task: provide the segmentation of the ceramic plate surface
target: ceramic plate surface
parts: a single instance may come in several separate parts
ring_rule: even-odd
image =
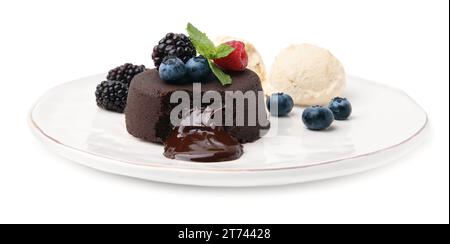
[[[348,78],[348,84],[344,96],[351,100],[353,107],[353,113],[349,121],[336,121],[330,130],[322,132],[307,131],[301,121],[302,108],[295,108],[289,117],[276,120],[272,118],[272,134],[253,143],[244,145],[244,155],[239,160],[221,163],[193,163],[168,159],[163,156],[163,146],[138,140],[126,132],[124,115],[101,110],[96,107],[94,93],[96,85],[104,79],[105,75],[98,75],[63,84],[47,92],[36,104],[31,111],[29,120],[32,130],[37,137],[54,152],[71,160],[96,169],[112,173],[156,181],[171,183],[207,186],[226,186],[235,187],[290,184],[334,177],[365,171],[392,161],[412,147],[414,140],[423,130],[427,122],[427,116],[423,109],[403,92],[380,84],[352,77]]]

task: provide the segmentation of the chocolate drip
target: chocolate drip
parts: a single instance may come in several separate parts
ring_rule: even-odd
[[[164,155],[168,158],[187,161],[198,162],[218,162],[235,160],[241,157],[243,153],[243,146],[233,137],[226,132],[220,127],[194,126],[188,126],[184,127],[175,127],[165,142],[165,150]]]

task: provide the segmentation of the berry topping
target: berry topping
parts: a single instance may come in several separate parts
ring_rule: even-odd
[[[192,58],[186,63],[186,71],[188,76],[192,81],[193,82],[200,82],[205,81],[209,78],[211,74],[211,70],[208,63],[207,58],[206,60],[203,56],[200,56]]]
[[[127,85],[129,85],[134,76],[144,71],[146,66],[142,65],[134,65],[130,63],[126,63],[126,64],[117,67],[109,71],[107,76],[107,80],[111,80],[118,81],[125,83]]]
[[[152,57],[155,67],[159,70],[160,65],[167,56],[176,56],[185,63],[191,58],[195,56],[197,51],[188,37],[184,34],[180,34],[168,33],[164,38],[159,41],[158,45],[155,46],[153,50]]]
[[[230,41],[225,43],[225,44],[234,48],[234,51],[232,52],[227,56],[222,58],[214,59],[214,63],[221,68],[225,70],[232,71],[240,71],[245,70],[248,64],[248,57],[245,49],[245,45],[243,42],[237,41]]]
[[[314,106],[305,109],[302,115],[302,119],[307,128],[311,130],[324,130],[331,126],[334,120],[334,118],[333,114],[331,110],[325,107],[319,106]]]
[[[267,107],[271,114],[271,115],[281,117],[288,115],[292,110],[294,106],[294,103],[292,97],[287,94],[281,93],[273,93],[267,100]],[[273,109],[276,108],[278,109]]]
[[[101,108],[111,111],[123,113],[125,108],[127,99],[128,91],[128,86],[120,81],[103,81],[97,86],[95,94],[96,98],[97,105]]]
[[[177,82],[182,81],[186,73],[186,70],[184,62],[180,59],[176,57],[166,57],[160,66],[159,73],[161,79],[168,82]]]
[[[336,120],[345,120],[351,115],[352,111],[352,106],[350,102],[345,98],[335,97],[337,98],[332,99],[332,100],[329,105],[329,109],[332,111],[334,116]]]

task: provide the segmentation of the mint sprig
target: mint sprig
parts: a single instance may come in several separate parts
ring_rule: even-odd
[[[189,35],[189,37],[191,41],[197,50],[200,54],[207,58],[211,58],[210,56],[214,54],[215,52],[215,46],[213,42],[208,38],[206,34],[200,31],[190,23],[188,23],[187,27],[187,31]]]
[[[214,58],[221,58],[226,57],[233,52],[235,48],[231,47],[231,46],[224,44],[222,44],[216,47],[215,48]]]
[[[233,47],[223,44],[216,47],[213,42],[209,39],[207,35],[199,30],[189,22],[187,26],[187,30],[190,39],[199,54],[205,57],[208,61],[208,63],[214,75],[218,78],[222,85],[228,85],[232,83],[231,76],[222,71],[219,67],[212,62],[213,59],[222,58],[227,56],[234,51]]]
[[[231,76],[225,73],[214,63],[209,59],[208,58],[208,63],[210,68],[214,75],[218,78],[222,85],[231,85],[232,83],[232,81]]]

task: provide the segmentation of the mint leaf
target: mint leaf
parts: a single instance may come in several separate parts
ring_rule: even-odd
[[[230,54],[235,50],[235,48],[225,44],[222,44],[215,48],[214,59],[219,58],[227,57]]]
[[[215,46],[213,42],[208,38],[206,34],[200,31],[190,23],[188,23],[187,27],[187,31],[189,35],[191,41],[197,50],[199,54],[204,56],[204,57],[209,59],[214,57],[215,51]]]
[[[209,66],[211,70],[221,83],[223,85],[230,85],[232,82],[232,77],[225,73],[216,65],[212,61],[213,59],[222,58],[227,56],[234,51],[233,47],[223,44],[216,47],[212,41],[207,37],[207,35],[199,30],[190,23],[189,22],[186,28],[190,39],[199,54],[203,56],[207,59]]]
[[[230,76],[222,71],[219,67],[210,60],[208,58],[208,63],[211,69],[211,70],[217,78],[218,78],[222,85],[230,85],[232,82],[231,76]]]

